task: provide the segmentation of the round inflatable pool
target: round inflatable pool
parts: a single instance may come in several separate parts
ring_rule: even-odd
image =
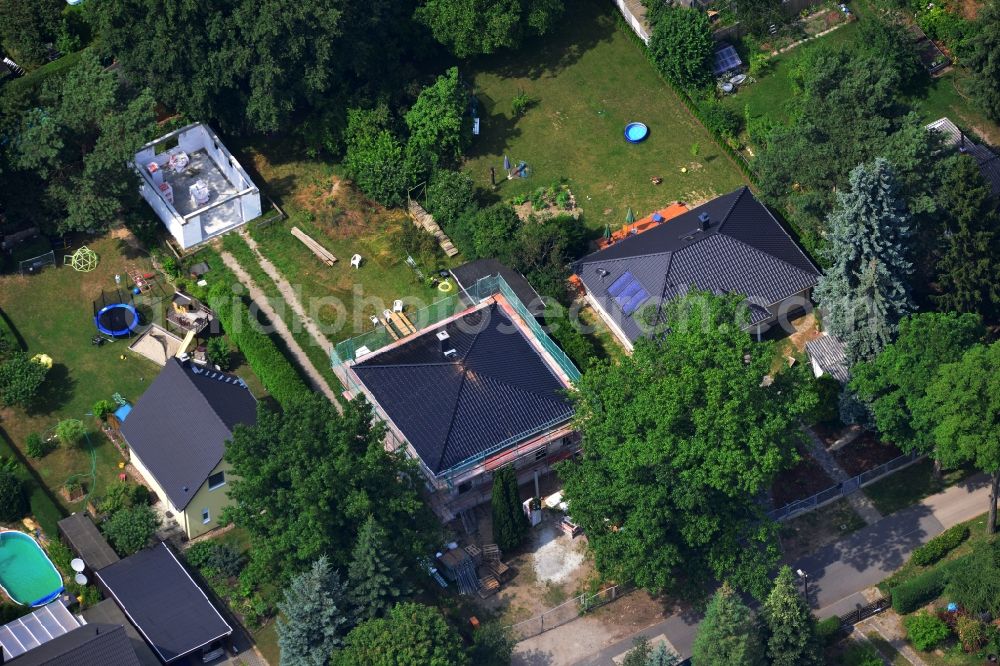
[[[638,143],[646,139],[649,133],[649,129],[644,123],[638,122],[631,122],[625,126],[624,135],[626,140],[631,143]]]
[[[139,316],[134,306],[124,303],[107,305],[100,309],[94,317],[96,326],[101,333],[114,337],[122,337],[130,335],[139,324]]]

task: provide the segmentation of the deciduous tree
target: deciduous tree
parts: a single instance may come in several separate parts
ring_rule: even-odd
[[[822,663],[821,652],[816,631],[816,622],[804,600],[797,589],[792,571],[789,566],[782,566],[773,587],[763,605],[763,616],[767,629],[767,653],[771,666],[814,666]]]
[[[747,666],[762,666],[766,663],[764,654],[765,648],[758,623],[749,609],[728,584],[724,583],[709,603],[704,618],[700,624],[692,648],[692,661],[699,666],[725,666],[736,664]]]
[[[709,80],[712,72],[711,61],[715,48],[707,15],[701,10],[677,6],[670,8],[660,13],[653,29],[649,44],[651,58],[661,72],[680,86],[697,86]]]
[[[25,68],[43,64],[48,51],[48,45],[55,42],[61,26],[61,12],[64,5],[58,0],[36,0],[28,3],[18,0],[0,0],[0,40],[19,64]]]
[[[794,462],[799,438],[798,419],[816,405],[814,387],[801,365],[779,372],[769,387],[761,380],[770,373],[773,356],[771,345],[754,342],[744,327],[748,319],[740,298],[695,292],[665,309],[665,335],[636,343],[634,353],[617,363],[596,362],[586,369],[573,395],[578,426],[583,436],[583,457],[559,466],[572,518],[586,529],[598,568],[607,576],[632,581],[647,589],[697,598],[712,578],[731,579],[742,588],[762,597],[769,587],[768,573],[777,559],[773,525],[765,520],[756,497],[769,486],[776,474]]]
[[[872,360],[857,364],[851,369],[852,376],[849,386],[869,407],[877,428],[885,440],[893,442],[905,451],[932,452],[934,442],[930,433],[920,429],[915,417],[921,408],[926,390],[933,381],[940,365],[960,361],[964,352],[983,338],[985,331],[980,317],[974,314],[936,313],[927,312],[911,315],[901,320],[897,339]]]
[[[159,519],[149,505],[140,505],[118,510],[103,526],[104,532],[110,542],[122,556],[130,555],[146,547],[159,524]]]
[[[11,523],[17,522],[28,513],[29,508],[22,481],[14,471],[14,463],[12,459],[10,461],[0,458],[0,522]]]
[[[871,358],[893,340],[900,318],[913,309],[908,281],[912,268],[908,242],[910,235],[909,214],[900,198],[895,174],[887,161],[879,158],[871,165],[860,165],[851,172],[849,192],[839,192],[837,210],[830,216],[827,255],[832,265],[820,279],[815,291],[816,298],[824,309],[824,327],[845,342],[849,361],[854,362]]]
[[[946,468],[968,463],[990,475],[989,515],[987,528],[990,534],[996,533],[997,504],[1000,487],[1000,341],[989,346],[976,345],[967,351],[958,362],[943,365],[938,369],[937,376],[927,389],[926,398],[918,415],[918,421],[929,428],[935,444],[935,456]]]
[[[403,146],[391,128],[391,121],[387,107],[381,105],[372,110],[356,109],[349,110],[345,139],[347,148],[344,160],[344,166],[348,174],[365,194],[382,204],[389,206],[402,204],[411,180],[405,166]]]
[[[349,630],[349,615],[342,582],[337,571],[332,568],[328,559],[323,555],[306,571],[294,576],[285,590],[283,602],[279,603],[280,616],[277,621],[278,640],[282,663],[299,664],[306,666],[327,666],[334,650],[342,646],[344,637]]]
[[[411,172],[424,176],[438,166],[453,166],[460,157],[471,133],[471,128],[466,121],[467,95],[459,80],[458,67],[452,67],[433,84],[423,89],[414,104],[405,116],[405,122],[409,130],[407,149],[407,159],[411,162]]]
[[[425,0],[416,10],[416,17],[431,29],[434,38],[460,58],[492,53],[504,48],[517,48],[526,35],[546,35],[565,11],[563,0]]]
[[[979,11],[978,20],[980,28],[973,42],[973,50],[966,63],[973,74],[973,92],[980,105],[993,120],[1000,122],[1000,57],[996,54],[1000,53],[1000,0],[988,0]]]
[[[343,567],[349,562],[361,523],[374,513],[393,535],[393,546],[416,558],[436,539],[435,524],[418,493],[419,471],[401,455],[384,450],[382,426],[373,426],[371,407],[361,398],[347,404],[342,415],[323,396],[310,396],[286,407],[281,414],[261,409],[255,426],[237,428],[225,454],[233,468],[228,488],[232,504],[224,517],[247,529],[253,540],[250,565],[261,578],[302,571],[324,554],[334,566]]]
[[[359,531],[348,570],[348,598],[351,603],[356,622],[385,616],[391,607],[411,594],[412,590],[406,578],[408,570],[397,551],[399,547],[391,541],[388,532],[376,522],[373,516],[369,516]]]
[[[413,603],[405,603],[394,606],[385,618],[376,618],[359,624],[347,637],[345,648],[334,655],[332,662],[335,666],[464,666],[469,663],[460,638],[436,609]]]

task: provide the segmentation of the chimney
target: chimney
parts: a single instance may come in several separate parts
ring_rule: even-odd
[[[439,347],[442,354],[447,358],[454,357],[457,353],[448,333],[444,330],[441,330],[436,333],[436,337],[439,342]]]
[[[708,214],[704,212],[698,215],[699,227],[700,231],[705,231],[710,225],[710,218]]]

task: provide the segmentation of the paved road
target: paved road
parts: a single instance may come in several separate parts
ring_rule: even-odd
[[[793,568],[801,568],[810,575],[810,602],[820,618],[844,613],[865,602],[860,592],[878,583],[906,561],[913,549],[955,524],[967,521],[985,512],[989,493],[988,477],[977,475],[939,494],[927,498],[920,503],[891,515],[791,564]],[[684,658],[689,656],[699,616],[677,613],[627,638],[585,655],[560,655],[552,652],[550,645],[571,644],[582,628],[579,620],[517,644],[514,663],[535,666],[556,666],[560,664],[578,664],[582,666],[609,666],[613,658],[632,647],[633,637],[642,634],[648,637],[664,634]],[[558,633],[566,634],[560,637],[549,635]]]

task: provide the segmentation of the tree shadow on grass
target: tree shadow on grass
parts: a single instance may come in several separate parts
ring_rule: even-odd
[[[74,396],[76,381],[72,378],[66,365],[61,363],[54,363],[52,367],[48,372],[37,396],[30,408],[26,410],[29,415],[34,416],[49,414],[58,410],[69,402]]]
[[[478,71],[487,71],[504,78],[525,78],[532,80],[556,77],[565,69],[577,63],[581,56],[600,43],[610,41],[617,29],[615,10],[610,3],[598,3],[594,0],[583,0],[569,5],[565,14],[556,24],[551,34],[528,39],[515,51],[505,50],[491,56],[481,58],[474,62],[474,68]]]
[[[509,144],[511,140],[521,135],[521,130],[516,127],[519,118],[510,118],[504,114],[504,104],[509,106],[510,100],[496,100],[480,91],[476,95],[480,102],[481,113],[480,118],[481,134],[474,140],[469,152],[469,158],[486,155],[501,155]],[[499,185],[506,176],[501,160],[495,166],[497,173],[497,181]],[[511,155],[512,165],[516,158]]]

